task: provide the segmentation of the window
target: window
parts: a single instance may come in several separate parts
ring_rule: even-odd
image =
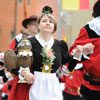
[[[19,3],[22,3],[22,0],[19,0]]]
[[[31,3],[30,0],[27,0],[28,5],[30,6]]]
[[[10,36],[10,42],[15,36],[15,31],[11,31]]]

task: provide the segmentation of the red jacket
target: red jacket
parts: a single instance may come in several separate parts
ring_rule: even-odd
[[[75,95],[79,95],[79,89],[81,85],[83,78],[83,71],[81,70],[74,70],[74,72],[68,76],[63,75],[60,79],[61,79],[61,82],[65,83],[65,87],[64,91],[69,94]]]
[[[81,45],[85,45],[87,43],[92,43],[95,47],[93,52],[94,53],[90,55],[90,60],[86,60],[80,63],[83,63],[84,69],[86,73],[90,73],[98,77],[100,77],[100,36],[96,35],[99,37],[95,37],[95,35],[93,38],[93,34],[90,32],[89,34],[85,28],[81,28],[79,36],[77,38],[72,46],[71,45],[70,51],[71,53],[73,49],[77,47],[75,46]],[[100,91],[100,86],[93,85],[89,85],[89,82],[84,80],[83,80],[82,84],[86,86],[88,88],[92,90],[95,90]],[[91,35],[91,39],[90,37]]]

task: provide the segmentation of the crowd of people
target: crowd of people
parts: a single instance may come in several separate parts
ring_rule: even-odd
[[[28,48],[18,54],[19,45],[21,40],[22,40],[23,34],[21,33],[14,38],[11,42],[8,49],[13,49],[11,50],[15,51],[16,55],[20,57],[23,53],[24,51],[24,56],[28,54],[32,56],[32,63],[30,67],[30,69],[22,66],[19,66],[14,69],[12,69],[11,74],[9,73],[4,66],[4,64],[5,58],[4,60],[5,53],[0,53],[0,65],[4,67],[0,67],[0,76],[2,80],[2,86],[0,87],[1,95],[1,100],[95,100],[100,100],[100,79],[99,58],[100,60],[99,51],[99,47],[100,27],[99,23],[100,19],[100,0],[97,0],[93,7],[93,11],[92,15],[94,18],[92,21],[88,22],[85,26],[80,29],[80,32],[77,38],[74,42],[70,49],[68,51],[68,46],[66,42],[62,40],[58,40],[53,38],[53,34],[56,32],[57,28],[57,23],[55,18],[53,14],[53,10],[51,7],[47,6],[43,7],[40,16],[33,15],[28,18],[24,19],[22,22],[22,26],[30,32],[30,36],[28,36],[28,40],[30,41],[31,45],[31,50],[32,54],[29,54]],[[60,87],[60,83],[65,83],[63,92]],[[18,83],[20,79],[24,79],[27,83]],[[2,97],[4,91],[6,99]],[[59,71],[57,71],[59,68],[62,74],[59,75]],[[5,87],[6,89],[7,92],[5,92]],[[0,80],[0,84],[1,86],[1,82]],[[20,56],[18,55],[21,54]]]
[[[11,73],[7,71],[5,67],[4,66],[4,61],[2,60],[0,60],[0,100],[8,100],[9,93],[10,93],[9,84],[14,78],[12,74],[11,76]]]

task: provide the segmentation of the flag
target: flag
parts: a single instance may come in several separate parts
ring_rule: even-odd
[[[88,10],[90,8],[89,1],[90,0],[62,0],[62,9],[65,10]]]
[[[67,36],[64,36],[64,39],[63,39],[66,43],[67,41]]]

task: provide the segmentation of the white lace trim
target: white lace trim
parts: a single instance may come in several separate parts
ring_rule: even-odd
[[[41,45],[43,47],[48,46],[46,47],[51,48],[53,46],[54,42],[54,38],[52,36],[48,42],[46,42],[41,38],[39,34],[36,34],[35,37]]]
[[[90,57],[84,54],[85,53],[80,53],[80,54],[79,58],[77,58],[74,56],[73,59],[75,59],[79,61],[81,61],[82,57],[82,56],[86,59],[90,60]],[[73,49],[72,53],[70,54],[73,55],[75,54],[76,50],[77,49]],[[93,54],[93,50],[92,50],[90,54]],[[78,46],[80,46],[79,44]]]
[[[89,23],[88,21],[89,27],[89,28],[95,32],[96,32],[96,34],[100,36],[100,16],[95,18],[91,21]]]
[[[83,64],[79,63],[81,64],[77,64],[74,69],[77,70],[83,67]]]
[[[17,37],[15,37],[18,42],[22,39],[22,33],[19,34],[15,36]]]

